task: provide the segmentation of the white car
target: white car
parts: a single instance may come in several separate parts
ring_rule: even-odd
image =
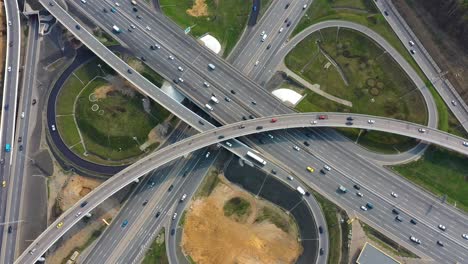
[[[151,31],[151,28],[148,26],[146,26],[146,29],[149,31]]]
[[[177,216],[177,213],[174,213],[173,218],[171,219],[175,220]]]
[[[468,234],[462,234],[462,237],[467,240],[468,240]]]
[[[457,106],[457,102],[454,100],[451,101],[451,102],[453,106]]]
[[[463,146],[468,147],[468,142],[464,141],[463,140],[463,144],[462,142]]]
[[[84,4],[86,4],[87,1],[86,0],[82,0],[80,1]]]
[[[293,148],[294,150],[299,151],[300,151],[300,148],[298,146],[294,145]]]
[[[183,68],[179,66],[178,69],[181,73],[182,72],[185,70]]]
[[[120,4],[117,2],[115,2],[115,5],[118,7],[120,7]]]
[[[364,206],[364,205],[360,207],[361,210],[366,211],[368,210],[366,206]]]
[[[52,131],[55,131],[56,129],[55,125],[51,125]]]
[[[83,212],[78,212],[75,216],[75,217],[79,217],[82,213]]]
[[[394,192],[391,192],[391,196],[395,198],[398,198],[398,194]]]
[[[171,60],[174,60],[174,57],[171,55],[170,54],[168,58]]]
[[[210,84],[205,81],[203,84],[204,84],[204,86],[208,88],[209,86],[210,88]]]
[[[210,152],[207,152],[206,156],[204,157],[207,158],[210,156]]]
[[[269,139],[274,139],[274,136],[270,134],[267,135],[271,138]]]
[[[7,70],[9,71],[7,72],[11,72],[11,66],[8,66]]]
[[[12,23],[9,19],[8,24],[10,27],[12,24]]]
[[[440,230],[445,231],[446,230],[446,226],[445,226],[441,224],[439,224],[438,227]]]
[[[283,27],[282,26],[279,30],[279,34],[280,33],[283,31]]]
[[[410,39],[409,44],[410,46],[414,46],[416,44],[411,40]]]
[[[324,167],[323,168],[328,171],[331,171],[331,167],[327,166],[329,165],[324,165]]]
[[[265,31],[262,31],[261,34],[262,37],[265,33]]]
[[[255,65],[256,67],[259,63],[258,59],[255,63]]]
[[[295,179],[291,176],[287,176],[287,179],[291,181],[293,181]]]
[[[231,143],[227,141],[226,144],[228,147],[232,147],[232,144]]]
[[[368,124],[374,124],[375,122],[375,120],[369,119],[368,122]]]
[[[316,123],[317,125],[317,120],[313,120],[312,122],[311,120],[311,124],[315,125]]]
[[[424,133],[427,131],[423,128],[419,128],[418,130],[420,133]]]
[[[363,197],[363,194],[360,192],[356,192],[356,195],[359,197]]]
[[[132,24],[129,26],[133,29],[137,28],[136,27],[136,26]]]
[[[410,240],[415,243],[420,244],[421,244],[421,241],[413,236],[410,236]]]

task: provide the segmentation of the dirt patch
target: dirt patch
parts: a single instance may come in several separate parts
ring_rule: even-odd
[[[193,5],[192,8],[189,9],[185,12],[189,15],[195,17],[209,16],[208,7],[206,3],[205,0],[195,0]]]
[[[302,247],[298,241],[297,229],[289,234],[283,231],[269,221],[256,222],[257,216],[261,209],[272,205],[265,201],[256,199],[248,193],[228,183],[222,178],[220,182],[209,196],[195,200],[187,213],[182,240],[182,248],[197,264],[219,263],[294,263],[302,252]],[[240,197],[248,201],[251,206],[251,212],[245,221],[238,222],[224,215],[224,203],[234,197]]]
[[[5,63],[6,47],[6,38],[7,40],[6,32],[5,17],[4,12],[4,8],[1,8],[0,11],[0,57],[1,58],[0,65],[0,72],[3,72]],[[4,5],[2,0],[2,6]]]
[[[102,181],[96,179],[90,178],[86,178],[78,175],[74,175],[69,177],[64,187],[61,191],[58,197],[60,209],[65,210],[69,208],[75,204],[80,199],[90,192],[90,191],[99,186]]]
[[[115,91],[115,88],[113,86],[107,85],[105,86],[100,87],[96,89],[95,88],[94,94],[96,99],[104,99],[106,98],[108,93]]]

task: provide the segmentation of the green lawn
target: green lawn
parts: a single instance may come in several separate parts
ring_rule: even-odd
[[[224,211],[224,215],[229,217],[233,216],[236,218],[240,218],[247,217],[251,212],[251,207],[250,203],[246,200],[240,197],[235,197],[225,202],[223,209]]]
[[[468,164],[465,156],[437,147],[431,146],[420,160],[408,164],[391,167],[403,176],[438,196],[447,195],[448,202],[453,204],[456,202],[456,206],[468,212]]]
[[[56,105],[56,115],[67,115],[73,113],[73,107],[75,99],[78,94],[82,89],[85,85],[75,76],[70,74],[70,77],[66,80],[61,89],[57,98]]]
[[[319,84],[321,90],[351,102],[354,106],[348,107],[323,98],[307,89],[305,91],[307,97],[298,104],[297,109],[302,112],[324,111],[350,112],[384,116],[424,124],[427,120],[427,114],[423,97],[398,64],[370,39],[356,31],[345,29],[329,28],[313,34],[302,41],[286,56],[285,63],[289,68],[310,82]],[[366,133],[361,142],[366,146],[374,150],[390,153],[407,150],[417,143],[413,140],[405,137],[401,137],[375,132],[373,133]],[[344,78],[339,72],[329,61],[323,52],[327,54],[339,65],[343,72]],[[358,132],[345,133],[354,139]]]
[[[74,115],[69,115],[65,116],[57,116],[56,119],[56,128],[60,135],[65,144],[69,147],[73,146],[79,142],[81,141],[74,119]]]
[[[142,104],[143,97],[138,94],[131,96],[127,96],[117,91],[107,93],[106,97],[94,102],[89,100],[90,95],[103,85],[108,84],[105,80],[98,78],[91,82],[80,95],[77,100],[76,111],[77,122],[84,139],[87,151],[103,159],[118,161],[143,154],[138,146],[146,141],[149,131],[168,116],[170,113],[158,105],[151,103],[151,113],[149,114],[144,111]],[[100,109],[96,111],[91,110],[93,105],[97,105]]]
[[[158,235],[158,237],[154,240],[149,249],[146,253],[144,258],[142,262],[144,264],[168,264],[169,262],[166,253],[166,247],[164,237],[165,239],[165,233],[164,228]]]
[[[245,0],[205,0],[208,7],[208,15],[195,17],[188,14],[187,10],[191,9],[195,1],[191,0],[160,0],[161,7],[165,15],[170,18],[182,28],[192,27],[190,34],[197,38],[207,33],[215,37],[221,44],[224,51],[222,55],[227,56],[237,42],[245,27],[250,13],[251,5],[247,4]]]

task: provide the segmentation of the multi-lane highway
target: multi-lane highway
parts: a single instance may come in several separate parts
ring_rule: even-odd
[[[419,190],[416,192],[421,193]],[[407,182],[406,185],[408,185]],[[424,195],[424,194],[425,193],[421,194]],[[322,135],[322,137],[323,137],[323,136]],[[381,173],[381,172],[380,171],[380,173]]]
[[[20,63],[21,39],[21,28],[18,5],[17,1],[4,1],[7,26],[6,60],[5,60],[2,108],[2,113],[0,123],[0,180],[6,184],[1,187],[0,194],[0,222],[5,222],[7,213],[9,209],[7,201],[9,185],[12,178],[12,164],[14,159],[13,154],[17,147],[15,140],[15,130],[17,114],[18,83]],[[7,230],[4,225],[0,225],[0,240],[5,242],[5,237]],[[2,260],[6,249],[2,247],[0,253]],[[9,147],[7,151],[7,143]]]
[[[16,126],[17,126],[15,139],[19,147],[12,150],[12,157],[15,157],[12,161],[10,179],[8,189],[8,196],[6,202],[5,221],[7,223],[8,228],[4,228],[0,263],[11,263],[14,261],[17,247],[19,242],[17,239],[19,231],[23,223],[20,218],[23,184],[25,173],[26,163],[32,161],[28,156],[28,142],[31,135],[29,128],[29,114],[32,107],[32,91],[34,87],[38,49],[38,35],[39,25],[38,16],[32,15],[29,20],[29,29],[27,50],[25,62],[23,69],[23,78],[20,98]]]
[[[203,147],[245,135],[279,129],[315,126],[329,126],[346,127],[347,114],[339,113],[329,114],[327,119],[317,120],[317,112],[307,114],[294,114],[274,117],[278,120],[272,123],[272,118],[258,118],[228,125],[196,135],[162,149],[140,160],[122,171],[109,180],[102,184],[64,213],[36,239],[18,259],[15,263],[28,263],[33,262],[86,214],[103,201],[136,179],[152,170],[177,158],[183,156]],[[366,129],[386,130],[390,127],[402,135],[414,137],[455,150],[468,156],[468,149],[462,145],[463,139],[435,129],[427,128],[425,133],[419,132],[420,125],[384,118],[378,118],[370,117],[376,122],[369,124],[369,116],[361,115],[354,115],[354,126]],[[468,247],[461,237],[460,229],[467,228],[467,222],[461,222],[462,228],[449,229],[450,233],[444,234],[454,245],[444,258],[464,260],[465,252]],[[426,221],[421,220],[421,224],[416,228],[422,228],[424,232],[418,235],[433,238],[438,227]],[[423,213],[417,217],[424,219],[424,212],[416,212],[401,209],[406,213],[413,215]],[[425,251],[422,255],[426,254],[437,260],[442,255],[435,255]],[[60,227],[56,227],[60,222],[64,223]],[[352,201],[345,198],[346,203]],[[374,200],[379,198],[374,194]],[[430,247],[426,245],[420,247]],[[402,236],[401,231],[398,235]]]

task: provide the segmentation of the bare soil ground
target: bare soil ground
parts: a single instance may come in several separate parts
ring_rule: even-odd
[[[108,93],[116,90],[113,86],[107,85],[97,88],[94,92],[94,96],[95,94],[96,99],[104,99],[106,98]]]
[[[189,255],[197,264],[218,263],[232,264],[251,263],[295,263],[303,249],[297,239],[297,229],[292,229],[289,235],[268,221],[259,222],[255,223],[256,216],[262,208],[273,206],[262,200],[258,200],[250,194],[228,183],[224,178],[213,191],[210,196],[201,198],[194,201],[187,214],[182,239],[182,246],[185,253]],[[224,215],[223,207],[225,202],[234,197],[240,197],[250,202],[252,208],[250,215],[239,222]]]
[[[194,3],[194,4],[191,9],[189,9],[185,12],[191,16],[196,17],[209,16],[208,7],[206,3],[205,0],[195,0]]]
[[[413,1],[411,6],[408,5],[407,0],[394,0],[393,3],[422,43],[442,70],[443,72],[447,71],[449,72],[445,75],[455,87],[465,101],[468,102],[468,55],[456,41],[437,26],[437,24],[432,17],[423,7],[418,4],[418,1]]]

